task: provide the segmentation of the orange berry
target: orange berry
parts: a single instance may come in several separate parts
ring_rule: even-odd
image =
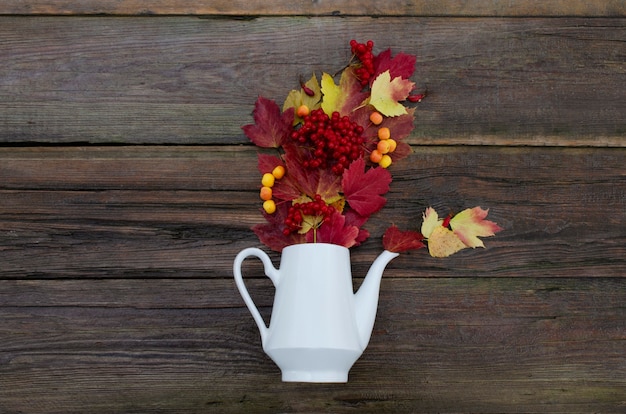
[[[389,155],[385,154],[386,155],[383,155],[379,163],[377,164],[383,168],[387,168],[391,165],[392,161],[391,157]]]
[[[371,113],[369,118],[371,122],[375,125],[379,125],[382,123],[383,119],[383,117],[379,112],[375,111]]]
[[[285,172],[285,168],[283,166],[279,165],[273,169],[272,174],[276,179],[280,179],[284,176]]]
[[[370,153],[370,159],[373,163],[377,163],[381,162],[383,155],[381,152],[376,149]]]
[[[276,205],[274,201],[270,199],[271,200],[268,200],[264,201],[263,206],[264,211],[268,214],[273,214],[276,210]]]
[[[274,185],[275,179],[274,175],[271,173],[264,173],[261,182],[263,186],[267,187],[271,187]]]
[[[378,129],[378,138],[382,140],[385,140],[390,138],[390,132],[389,128],[385,127],[382,127]]]
[[[269,187],[267,187],[263,186],[260,191],[260,197],[261,199],[266,201],[271,199],[272,197],[272,189]]]
[[[296,115],[301,118],[305,117],[305,116],[309,115],[310,111],[309,107],[303,104],[298,107],[296,111]]]
[[[397,142],[393,139],[389,138],[391,139],[386,140],[390,145],[389,151],[388,152],[390,153],[394,152],[397,146]]]
[[[390,140],[380,140],[377,145],[377,150],[382,154],[386,154],[391,151],[390,150],[391,145],[388,141]]]

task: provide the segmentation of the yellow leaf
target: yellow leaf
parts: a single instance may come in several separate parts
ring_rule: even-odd
[[[292,201],[292,205],[306,203],[312,201],[312,199],[305,194],[302,194],[298,197],[293,199]]]
[[[423,222],[421,228],[421,233],[425,238],[429,238],[431,234],[436,227],[441,227],[443,220],[439,220],[437,212],[431,207],[428,207],[423,215]]]
[[[486,237],[496,235],[494,234],[502,229],[495,223],[484,219],[488,215],[488,210],[484,210],[478,207],[464,210],[453,217],[450,222],[451,229],[466,246],[474,248],[479,247],[484,247],[484,243],[477,237]]]
[[[291,90],[288,95],[283,105],[283,111],[292,108],[296,109],[302,105],[306,105],[311,110],[318,109],[321,98],[321,88],[316,76],[314,74],[305,84],[309,91],[314,93],[312,96],[308,95],[302,88],[298,90]],[[295,115],[294,123],[298,123],[302,120]]]
[[[312,229],[318,229],[323,222],[324,218],[323,216],[303,215],[302,226],[297,233],[301,234],[305,234]]]
[[[428,246],[429,252],[432,257],[440,258],[449,256],[467,247],[452,231],[440,225],[433,229],[428,240]]]
[[[323,100],[321,106],[323,110],[326,114],[330,116],[334,111],[339,111],[341,104],[341,90],[340,86],[336,85],[332,76],[327,73],[323,73],[321,81],[321,91],[323,95]]]
[[[339,213],[343,213],[343,212],[346,202],[345,198],[343,196],[339,196],[335,201],[328,203],[330,205],[336,209]]]
[[[383,114],[390,117],[402,115],[407,113],[407,109],[399,101],[405,100],[414,87],[414,83],[401,77],[397,77],[392,80],[389,69],[379,75],[374,81],[371,88],[370,104]]]

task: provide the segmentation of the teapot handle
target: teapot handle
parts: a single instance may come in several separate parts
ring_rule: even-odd
[[[252,315],[257,325],[260,332],[262,344],[265,344],[266,339],[269,330],[252,299],[245,285],[241,271],[241,265],[246,258],[252,256],[259,258],[263,263],[266,276],[268,276],[276,287],[279,279],[279,271],[273,265],[269,256],[263,251],[257,248],[246,248],[237,255],[234,262],[233,269],[234,276],[237,287],[245,303]]]

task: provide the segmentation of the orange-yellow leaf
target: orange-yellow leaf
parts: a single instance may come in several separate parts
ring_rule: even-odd
[[[428,247],[430,256],[440,258],[449,256],[467,247],[459,238],[459,237],[446,227],[439,225],[433,229],[428,240]]]
[[[480,247],[484,247],[483,242],[477,237],[486,237],[496,235],[494,234],[502,229],[497,224],[491,221],[485,220],[489,210],[484,210],[479,207],[473,208],[464,210],[453,217],[450,221],[450,226],[452,230],[465,245],[473,248]]]
[[[402,115],[407,113],[407,109],[399,101],[405,100],[414,87],[414,83],[406,79],[398,77],[391,79],[390,71],[388,70],[379,75],[372,84],[371,91],[370,104],[383,114],[390,117]]]

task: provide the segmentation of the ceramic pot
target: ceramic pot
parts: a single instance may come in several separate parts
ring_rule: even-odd
[[[365,349],[370,339],[377,308],[380,283],[384,267],[399,254],[385,251],[374,261],[357,293],[353,292],[349,249],[342,246],[322,243],[290,245],[282,251],[279,269],[275,268],[269,256],[258,248],[248,248],[241,251],[235,259],[233,268],[236,284],[243,299],[259,328],[263,349],[282,370],[282,381],[317,382],[347,382],[349,370]],[[261,260],[266,274],[275,285],[275,296],[269,328],[265,323],[246,288],[241,271],[242,261],[251,256]]]

